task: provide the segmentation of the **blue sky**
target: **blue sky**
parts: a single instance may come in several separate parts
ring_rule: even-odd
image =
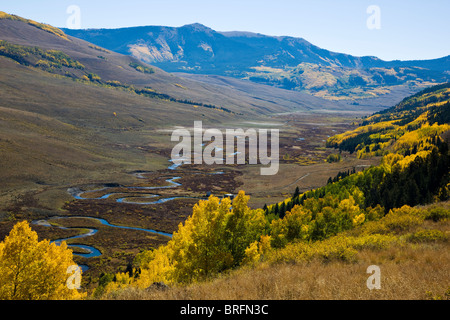
[[[100,0],[25,0],[7,1],[3,0],[0,4],[0,10],[59,27],[66,27],[66,22],[69,16],[66,11],[71,4],[80,7],[81,28],[112,28],[149,25],[180,26],[196,22],[201,23],[218,31],[250,31],[270,35],[301,37],[320,47],[330,50],[359,56],[370,55],[386,60],[430,59],[450,55],[450,20],[447,16],[450,12],[450,0],[311,0],[307,1],[301,0],[175,0],[112,0],[108,1]],[[369,29],[366,21],[371,18],[377,18],[379,22],[379,29]],[[367,8],[373,4],[379,8],[379,16],[373,17],[373,11],[367,14]]]

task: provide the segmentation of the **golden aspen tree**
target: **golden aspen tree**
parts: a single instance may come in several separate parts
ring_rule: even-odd
[[[192,214],[173,236],[173,258],[175,265],[173,277],[179,282],[189,282],[194,280],[203,279],[213,274],[230,267],[233,259],[226,246],[225,236],[226,220],[230,211],[231,204],[229,199],[224,199],[220,202],[217,197],[211,196],[208,200],[200,202],[194,206]]]
[[[173,281],[172,273],[173,275],[174,266],[172,262],[172,258],[173,252],[172,247],[173,243],[169,240],[169,244],[161,246],[153,251],[146,251],[140,254],[144,261],[141,262],[141,273],[139,277],[134,284],[141,288],[145,288],[155,282],[163,282],[170,285]]]
[[[259,252],[258,243],[259,242],[255,241],[247,248],[245,250],[245,255],[242,261],[242,264],[245,265],[252,266],[256,266],[258,262],[259,262],[261,258],[261,254]]]
[[[229,252],[232,254],[235,266],[239,265],[244,257],[246,248],[253,242],[260,239],[260,237],[268,227],[268,223],[264,215],[264,211],[261,209],[252,210],[248,205],[250,197],[245,195],[245,191],[240,191],[233,201],[233,207],[227,220],[226,231],[226,240],[228,243]]]
[[[46,240],[38,241],[38,237],[36,232],[32,231],[28,223],[24,221],[16,224],[13,228],[8,236],[0,244],[0,299],[7,300],[55,300],[80,299],[85,296],[76,289],[70,289],[67,283],[70,274],[66,272],[70,266],[75,265],[71,251],[64,242],[59,246]]]
[[[206,279],[215,274],[240,264],[244,258],[246,249],[259,239],[264,232],[267,222],[262,209],[252,210],[247,205],[249,197],[241,190],[232,203],[229,198],[222,199],[212,196],[207,200],[202,200],[194,206],[192,215],[186,220],[184,224],[180,224],[178,229],[166,246],[162,246],[150,253],[142,254],[141,277],[135,282],[138,286],[145,287],[155,282],[162,281],[166,283],[188,283]]]

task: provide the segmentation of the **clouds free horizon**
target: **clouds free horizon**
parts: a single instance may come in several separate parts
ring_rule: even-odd
[[[79,8],[79,28],[115,28],[154,25],[159,25],[176,27],[193,23],[201,23],[217,31],[248,31],[267,35],[301,37],[315,45],[328,50],[359,56],[376,56],[384,60],[418,60],[439,58],[450,54],[450,42],[448,38],[450,27],[447,16],[450,11],[450,0],[398,0],[394,1],[380,0],[318,0],[314,1],[298,0],[280,0],[276,1],[260,0],[230,0],[226,1],[202,0],[128,0],[98,1],[76,0],[21,0],[0,4],[0,10],[59,27],[73,27],[69,24],[72,13],[67,10],[71,5]]]

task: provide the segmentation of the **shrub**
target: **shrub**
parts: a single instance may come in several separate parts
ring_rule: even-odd
[[[101,80],[100,76],[97,76],[99,75],[93,73],[89,73],[88,76],[89,80],[92,81],[99,81]]]
[[[415,226],[419,225],[423,222],[422,221],[419,217],[408,215],[394,216],[396,215],[388,215],[384,222],[385,226],[389,229],[396,232],[406,231]]]
[[[400,208],[391,210],[381,221],[389,230],[396,232],[400,232],[409,230],[411,228],[421,224],[425,218],[423,214],[417,209],[412,208],[406,205]]]
[[[260,261],[261,257],[261,256],[258,249],[258,243],[259,242],[255,241],[247,248],[245,249],[245,253],[244,257],[242,261],[242,265],[254,266]]]
[[[314,246],[311,247],[313,248],[311,258],[315,256],[321,260],[326,262],[334,260],[345,261],[351,261],[355,259],[357,252],[346,240],[341,237],[333,237],[327,241],[319,242]]]
[[[435,207],[437,208],[432,208],[426,211],[425,218],[425,219],[430,220],[432,220],[436,222],[442,220],[449,219],[450,217],[450,210],[446,209],[445,209],[442,207]]]
[[[420,230],[408,236],[408,241],[416,243],[431,242],[433,242],[446,241],[448,238],[447,234],[439,230]]]
[[[374,221],[378,220],[384,216],[384,208],[382,207],[379,204],[373,208],[371,207],[366,208],[365,212],[366,210],[365,216],[367,221]]]
[[[369,221],[359,228],[355,230],[358,234],[365,235],[382,234],[386,234],[390,232],[390,231],[382,221]]]
[[[137,71],[143,73],[150,74],[154,73],[154,71],[153,69],[139,64],[134,62],[130,63],[129,66],[133,68]]]
[[[391,245],[398,242],[398,237],[391,235],[375,234],[371,234],[373,235],[368,235],[356,237],[349,238],[349,243],[353,248],[358,250],[365,249],[383,249],[387,248]]]
[[[39,60],[36,64],[36,68],[37,67],[44,69],[50,69],[51,67],[50,63],[47,61],[43,60]]]
[[[326,162],[331,163],[336,162],[340,162],[341,160],[341,155],[339,154],[331,154],[326,158]]]
[[[106,84],[114,87],[120,87],[124,86],[119,82],[121,81],[113,80],[109,80],[111,81],[106,81]]]
[[[282,249],[272,251],[267,260],[270,262],[291,262],[310,261],[316,258],[325,261],[337,260],[342,261],[352,261],[356,258],[357,250],[366,249],[381,249],[386,248],[393,244],[398,242],[398,237],[391,235],[368,235],[356,237],[340,235],[324,240],[311,243],[303,242],[291,243]]]

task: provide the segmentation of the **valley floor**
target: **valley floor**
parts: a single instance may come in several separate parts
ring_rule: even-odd
[[[371,164],[377,164],[379,160],[357,160],[354,155],[346,155],[341,162],[328,164],[325,160],[328,154],[337,152],[324,147],[326,138],[335,133],[345,131],[352,127],[352,119],[347,115],[323,114],[282,114],[272,118],[238,121],[220,124],[219,129],[232,128],[280,128],[280,166],[278,174],[271,176],[260,176],[260,165],[222,165],[206,166],[184,165],[174,170],[168,170],[171,148],[170,135],[173,128],[124,133],[120,137],[129,145],[120,149],[120,154],[131,153],[130,162],[136,158],[134,152],[138,153],[142,168],[135,161],[128,167],[124,164],[108,167],[84,167],[84,176],[77,171],[77,178],[70,183],[69,174],[64,172],[64,180],[58,183],[59,171],[49,170],[45,172],[50,182],[34,183],[31,188],[28,181],[23,187],[15,180],[14,187],[3,186],[0,214],[0,236],[7,235],[16,221],[25,219],[30,221],[50,218],[54,216],[76,216],[102,218],[113,224],[150,229],[171,233],[191,214],[193,205],[209,193],[218,196],[243,190],[252,197],[249,204],[253,208],[261,208],[266,204],[274,203],[293,193],[297,185],[303,191],[324,185],[329,177],[334,177],[340,171],[346,171],[356,167],[359,171]],[[76,257],[78,263],[90,265],[85,278],[95,280],[101,272],[116,272],[125,268],[127,264],[139,250],[155,247],[167,242],[168,238],[139,231],[117,229],[99,224],[87,219],[59,219],[57,225],[79,229],[66,230],[36,225],[32,226],[41,239],[53,240],[70,237],[84,232],[83,228],[95,228],[100,231],[93,236],[75,240],[79,243],[96,247],[104,254],[100,257],[88,258]],[[128,188],[137,187],[173,186],[165,180],[180,176],[175,188],[149,190]],[[149,204],[127,203],[132,202],[152,202],[150,194],[160,195],[155,200],[173,197],[181,197],[171,201]],[[16,178],[15,171],[3,171],[4,181],[11,181]],[[86,199],[77,199],[68,190],[91,191],[83,195]],[[126,196],[131,197],[120,203],[116,200]],[[139,143],[149,137],[147,146]],[[27,193],[17,192],[27,188]],[[42,172],[34,169],[35,174]]]

